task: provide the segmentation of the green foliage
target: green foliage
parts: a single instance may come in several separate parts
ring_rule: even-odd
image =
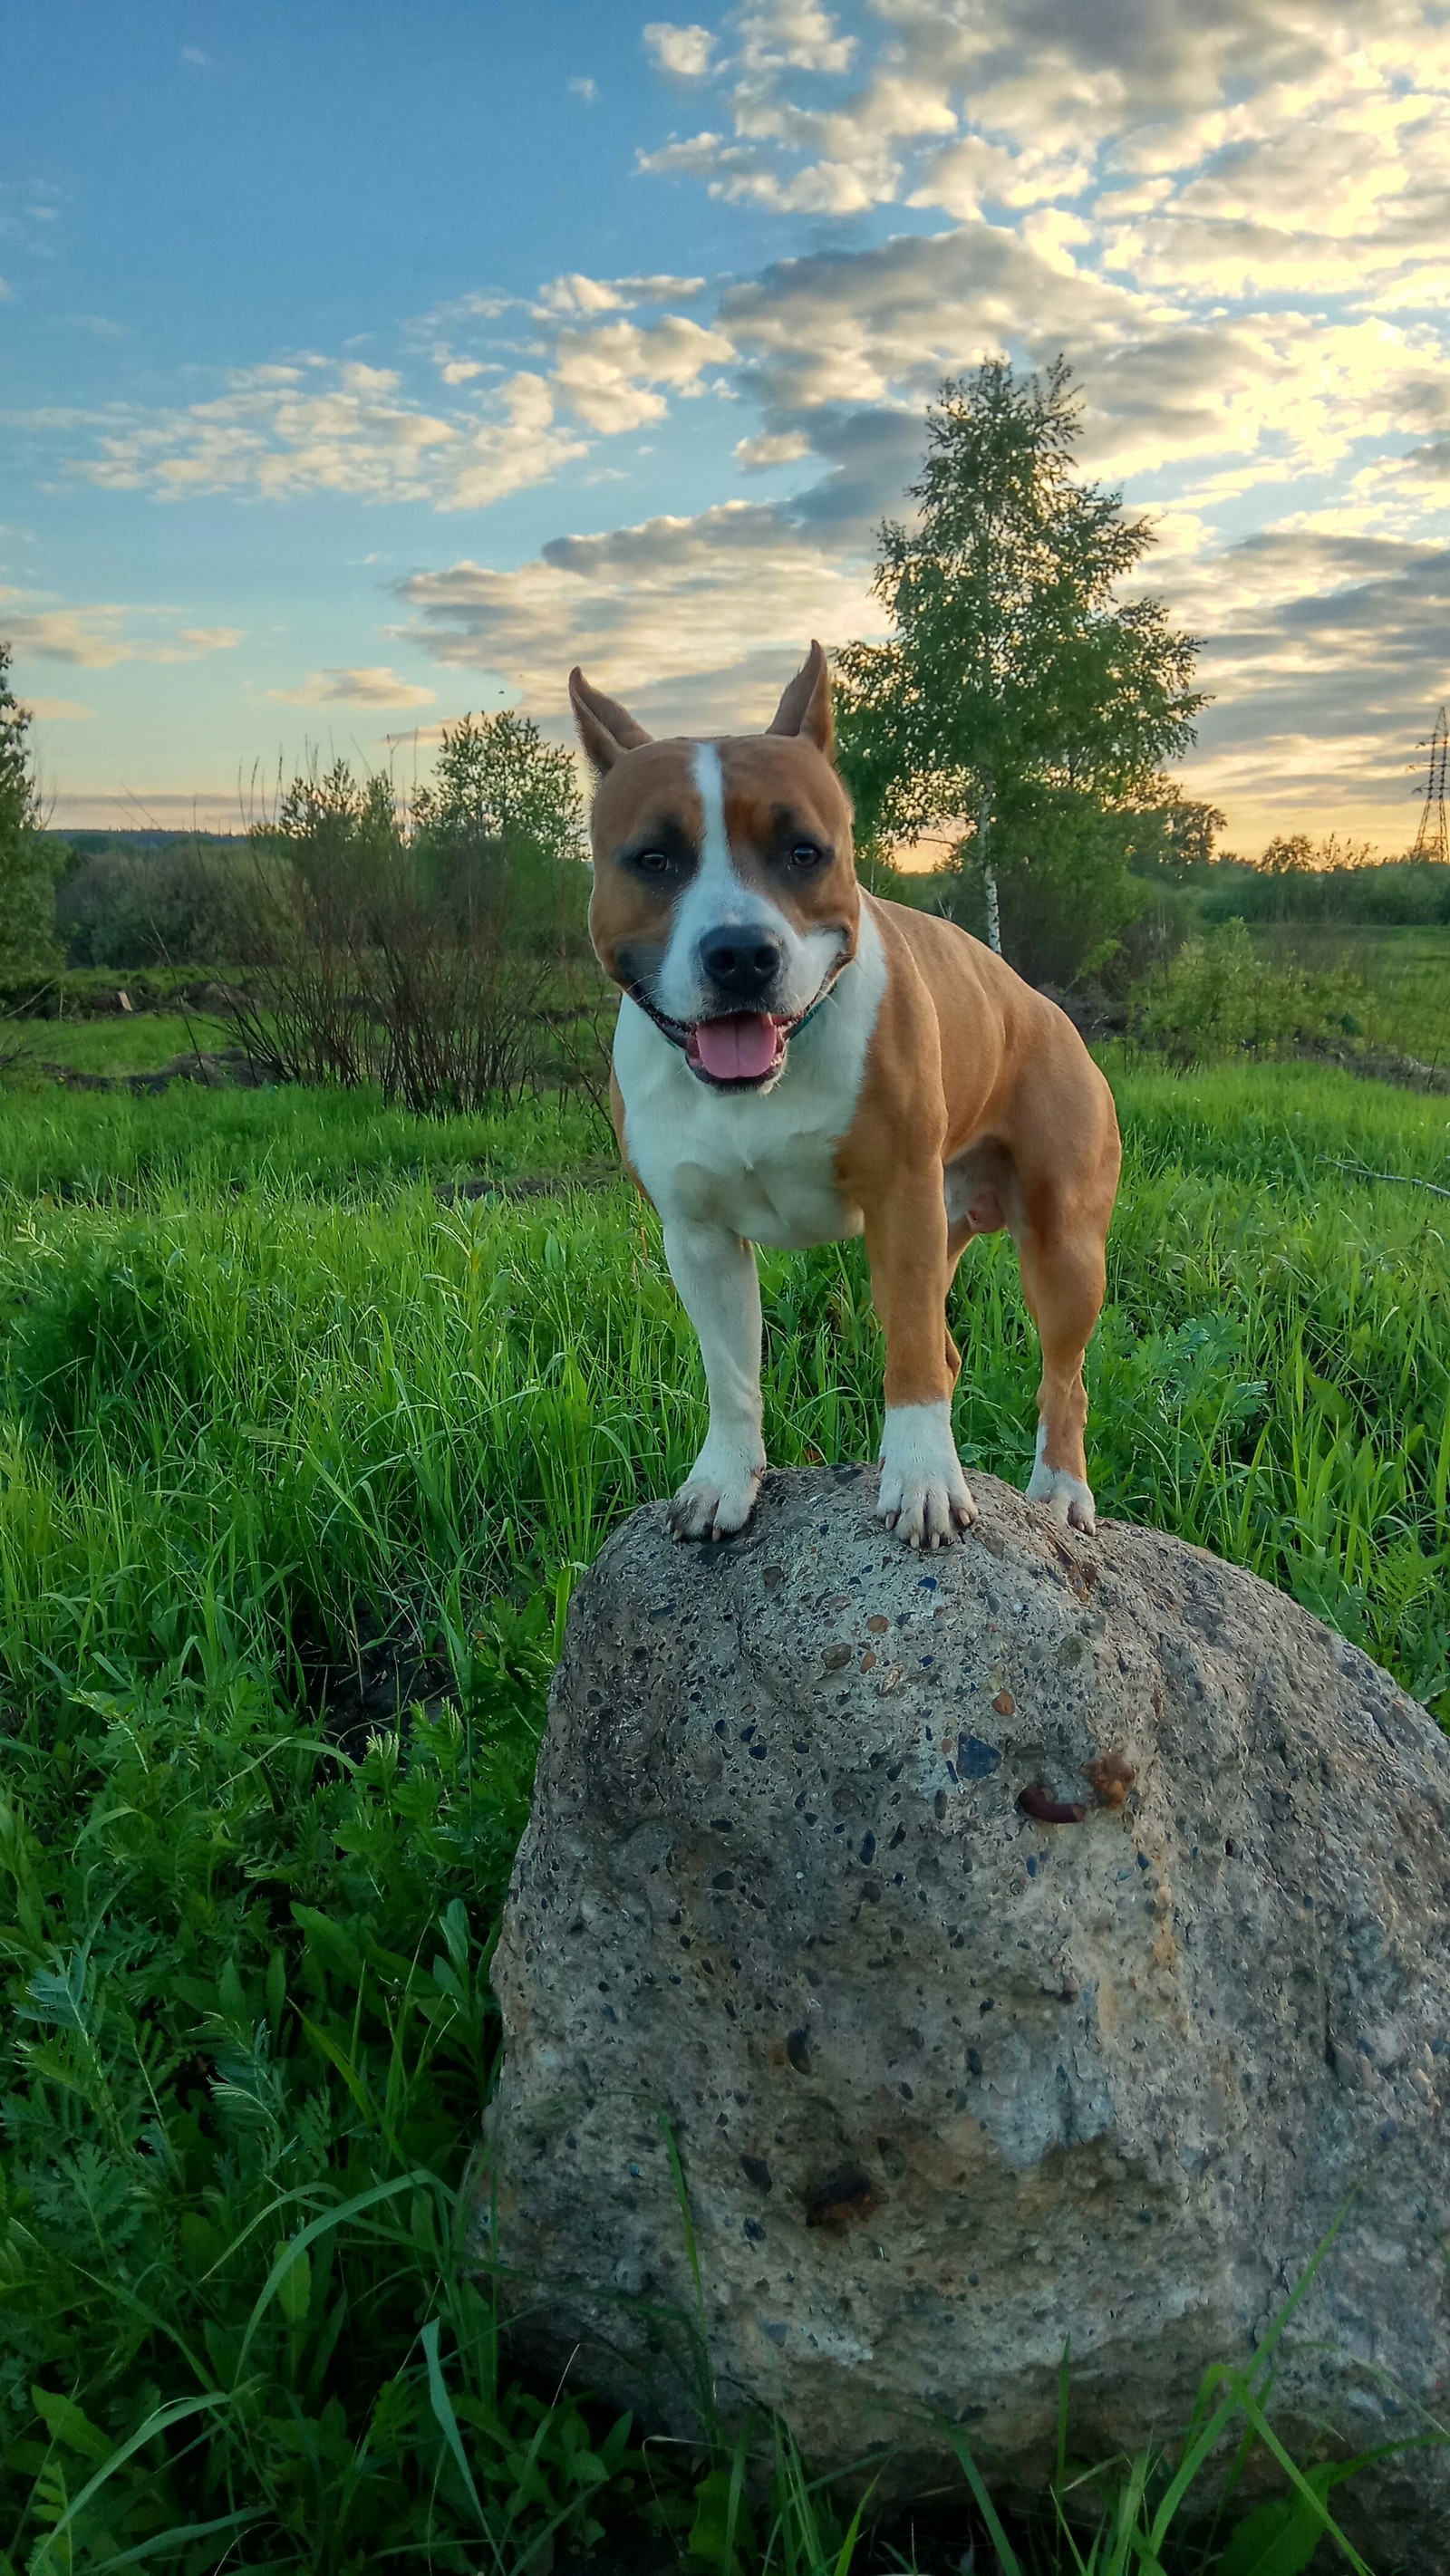
[[[296,1088],[204,1091],[178,1085],[150,1099],[30,1092],[7,1097],[0,1125],[0,1206],[12,1222],[29,1217],[24,1201],[78,1198],[100,1206],[126,1206],[139,1196],[152,1209],[193,1201],[203,1207],[250,1192],[347,1201],[389,1199],[413,1184],[471,1189],[552,1175],[561,1187],[607,1145],[610,1159],[602,1167],[612,1180],[617,1165],[612,1136],[588,1105],[561,1094],[440,1121],[386,1106],[373,1091],[319,1092]]]
[[[599,2497],[627,2506],[636,2477],[625,2424],[596,2432],[569,2397],[550,2405],[500,2380],[489,2297],[460,2264],[459,2186],[491,2055],[493,2007],[483,1970],[489,1928],[524,1818],[554,1621],[541,1600],[521,1618],[501,1604],[455,1648],[460,1706],[412,1717],[351,1760],[219,1626],[199,1636],[163,1617],[146,1673],[113,1661],[110,1687],[51,1692],[8,1744],[0,1855],[7,1892],[0,1943],[7,2023],[4,2255],[8,2327],[0,2406],[12,2545],[36,2571],[95,2567],[170,2533],[173,2563],[353,2570],[397,2549],[437,2568],[474,2567],[480,2542],[547,2566],[550,2534],[586,2549],[600,2533]]]
[[[602,985],[587,942],[587,874],[578,859],[579,795],[572,764],[525,720],[503,716],[462,723],[445,734],[438,785],[420,793],[410,817],[382,776],[355,777],[343,760],[292,780],[272,817],[252,834],[253,866],[236,891],[226,942],[236,966],[223,1011],[233,1039],[267,1078],[295,1082],[378,1083],[387,1097],[418,1111],[469,1110],[538,1078],[558,1053],[544,1032],[592,1020]]]
[[[1363,925],[1294,921],[1250,926],[1255,945],[1275,966],[1297,966],[1309,972],[1346,971],[1363,981],[1369,996],[1369,1041],[1372,1049],[1400,1053],[1441,1068],[1450,1066],[1450,924],[1426,927]]]
[[[1065,362],[1020,380],[1005,359],[989,360],[970,382],[948,382],[927,417],[927,457],[910,495],[920,506],[913,524],[884,524],[874,587],[896,629],[886,644],[848,646],[839,657],[839,752],[867,846],[941,830],[955,843],[955,868],[1018,872],[1012,896],[1018,929],[1037,914],[1039,874],[1057,925],[1050,937],[1060,975],[1070,915],[1057,890],[1076,878],[1084,893],[1085,934],[1075,973],[1142,905],[1127,876],[1127,834],[1106,819],[1113,808],[1163,801],[1162,764],[1189,745],[1202,698],[1191,686],[1195,649],[1152,598],[1120,603],[1115,592],[1152,542],[1147,523],[1124,518],[1119,493],[1076,479],[1072,460],[1081,420]]]
[[[43,834],[40,798],[29,739],[30,712],[16,697],[10,683],[11,649],[0,641],[0,974],[26,971],[61,962],[54,936],[54,890],[56,877],[70,856],[64,845],[50,840]]]
[[[1281,867],[1251,866],[1226,857],[1194,875],[1204,919],[1219,920],[1236,916],[1247,920],[1399,925],[1450,924],[1450,867],[1426,860],[1371,863],[1356,859],[1324,843],[1310,865]]]
[[[1050,2565],[1057,2576],[1158,2576],[1192,2566],[1199,2576],[1302,2576],[1324,2541],[1332,2542],[1339,2563],[1364,2576],[1372,2573],[1338,2528],[1328,2501],[1333,2491],[1384,2451],[1301,2471],[1278,2438],[1268,2413],[1275,2349],[1327,2249],[1323,2247],[1272,2323],[1249,2370],[1219,2364],[1205,2372],[1191,2422],[1170,2460],[1147,2451],[1104,2469],[1073,2462],[1068,2446],[1070,2388],[1067,2354],[1060,2372],[1057,2463],[1050,2491],[1050,2531],[1027,2538],[1030,2569],[1009,2537],[965,2440],[952,2435],[963,2475],[982,2513],[1002,2576],[1027,2576]],[[1273,2462],[1287,2483],[1287,2493],[1252,2509],[1236,2526],[1225,2548],[1214,2545],[1239,2498],[1245,2469],[1254,2453]],[[1218,2497],[1204,2538],[1205,2508],[1193,2492],[1206,2470]],[[1231,2441],[1236,2445],[1224,2478],[1222,2453]],[[1191,2537],[1182,2531],[1185,2520],[1198,2527]]]
[[[10,1082],[54,1080],[53,1067],[106,1082],[154,1074],[180,1057],[219,1047],[220,1035],[203,1017],[146,1011],[71,1019],[45,1019],[17,1024],[10,1032],[22,1048],[7,1077]]]
[[[506,710],[491,716],[467,716],[444,730],[432,782],[414,798],[415,828],[439,840],[490,843],[501,850],[527,849],[541,859],[573,862],[587,856],[587,839],[578,767],[570,751],[547,744],[533,720]]]
[[[1314,972],[1294,963],[1276,965],[1254,948],[1244,923],[1234,920],[1190,940],[1141,992],[1135,1020],[1135,1036],[1183,1065],[1234,1052],[1275,1055],[1318,1044],[1352,1041],[1366,1033],[1370,999],[1362,981],[1342,966]]]
[[[1103,969],[1117,954],[1133,924],[1153,908],[1154,891],[1132,867],[1137,817],[1130,809],[1107,808],[1085,790],[1045,787],[1023,795],[1009,817],[1001,818],[995,837],[994,865],[1004,954],[1029,982],[1066,987]],[[974,842],[963,841],[951,861],[928,880],[927,901],[982,939],[988,934],[983,872],[973,857]]]
[[[229,911],[226,882],[229,854],[223,845],[177,838],[155,846],[114,845],[77,859],[63,874],[56,890],[56,920],[70,966],[121,970],[220,963],[225,957]]]

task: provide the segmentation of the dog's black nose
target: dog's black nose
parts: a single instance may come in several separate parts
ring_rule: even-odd
[[[760,1009],[780,979],[785,962],[783,942],[758,927],[737,927],[708,932],[699,945],[702,970],[712,987],[735,1007],[742,1010]]]

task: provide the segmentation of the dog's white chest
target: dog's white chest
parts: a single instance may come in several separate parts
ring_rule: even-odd
[[[860,1233],[863,1214],[840,1194],[835,1175],[835,1150],[852,1121],[885,980],[885,961],[875,924],[863,913],[857,956],[816,1018],[793,1042],[785,1072],[771,1092],[736,1097],[698,1082],[679,1053],[631,1001],[622,1002],[613,1059],[625,1106],[625,1143],[631,1164],[665,1222],[722,1227],[752,1242],[791,1250]]]

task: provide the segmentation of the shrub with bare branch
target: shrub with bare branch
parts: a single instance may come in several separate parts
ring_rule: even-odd
[[[344,761],[295,781],[251,837],[251,863],[235,880],[229,946],[238,969],[222,1010],[230,1035],[264,1077],[290,1082],[378,1083],[386,1096],[418,1111],[468,1109],[546,1077],[560,1029],[592,1014],[601,983],[587,941],[587,878],[578,787],[570,755],[545,744],[529,720],[507,715],[465,720],[445,733],[434,783],[403,809],[383,777],[356,778]]]

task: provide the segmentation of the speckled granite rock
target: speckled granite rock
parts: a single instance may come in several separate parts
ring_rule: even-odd
[[[1206,2363],[1246,2359],[1354,2190],[1352,2210],[1288,2334],[1276,2408],[1303,2455],[1403,2437],[1450,2371],[1446,2090],[1450,2088],[1450,1746],[1379,1668],[1261,1581],[1159,1534],[1118,1525],[1064,1540],[1012,1489],[974,1477],[983,1519],[956,1551],[922,1560],[881,1535],[871,1474],[849,1469],[768,1478],[751,1530],[727,1546],[675,1546],[654,1506],[621,1528],[578,1593],[494,1970],[507,2040],[477,2217],[495,2236],[521,2338],[664,2427],[697,2420],[687,2319],[701,2324],[722,2413],[778,2408],[821,2469],[897,2444],[896,2485],[941,2474],[950,2417],[1000,2483],[1038,2482],[1052,2447],[1059,2357],[1070,2338],[1079,2449],[1132,2450],[1183,2425]],[[1340,2494],[1378,2569],[1450,2570],[1447,2454],[1426,2449]],[[698,2308],[669,2140],[679,2156],[704,2288]],[[1018,1801],[1083,1803],[1081,1822],[1037,1821]]]

